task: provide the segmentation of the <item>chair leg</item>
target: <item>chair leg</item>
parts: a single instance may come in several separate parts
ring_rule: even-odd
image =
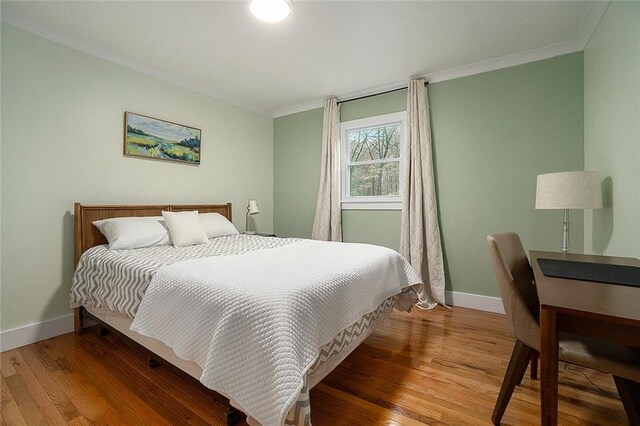
[[[533,351],[531,358],[531,363],[530,376],[532,380],[537,380],[538,378],[538,364],[539,354],[537,351]]]
[[[613,376],[615,384],[627,415],[630,426],[640,426],[640,383],[629,380],[621,377]]]
[[[515,388],[521,381],[525,373],[534,350],[517,339],[503,381],[500,392],[498,397],[491,418],[494,425],[499,425],[507,406]]]

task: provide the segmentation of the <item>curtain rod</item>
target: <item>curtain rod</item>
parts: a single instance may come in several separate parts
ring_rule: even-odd
[[[372,97],[386,94],[396,92],[402,90],[404,90],[408,88],[408,86],[404,86],[399,88],[381,92],[367,95],[359,97],[349,99],[341,101],[338,101],[337,104],[347,103],[348,102],[360,100]],[[429,81],[425,81],[423,85],[428,86],[429,85]]]

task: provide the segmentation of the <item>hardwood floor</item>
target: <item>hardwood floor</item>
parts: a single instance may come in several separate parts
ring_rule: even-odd
[[[508,330],[505,316],[461,308],[450,310],[439,308],[433,311],[415,311],[411,314],[395,313],[387,320],[333,372],[311,391],[313,426],[356,425],[429,424],[438,425],[488,424],[514,342]],[[68,334],[13,350],[1,353],[2,425],[70,424],[151,425],[207,424],[224,425],[226,399],[201,386],[198,382],[163,366],[152,369],[147,366],[146,355],[112,334],[102,337],[94,329],[81,336]],[[594,371],[560,364],[559,424],[626,424],[626,418],[611,377]],[[502,422],[515,425],[539,424],[539,381],[530,380],[528,373],[521,385],[517,387]]]

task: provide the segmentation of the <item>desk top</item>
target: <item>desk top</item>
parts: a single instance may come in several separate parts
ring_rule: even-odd
[[[635,323],[640,321],[640,287],[634,287],[554,277],[544,276],[537,262],[537,258],[590,262],[640,267],[640,259],[631,258],[615,257],[553,252],[530,251],[530,260],[534,273],[540,304],[545,305],[603,315],[619,319],[623,323]]]

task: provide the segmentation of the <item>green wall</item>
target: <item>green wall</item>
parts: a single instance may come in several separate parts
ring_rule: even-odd
[[[261,213],[254,217],[259,231],[272,231],[273,169],[273,123],[272,119],[79,52],[3,24],[1,31],[2,144],[1,149],[2,249],[1,329],[5,330],[69,314],[69,294],[73,265],[73,203],[77,201],[89,204],[195,203],[234,202],[234,223],[242,230],[244,226],[244,211],[248,198],[258,199]],[[203,129],[202,163],[198,166],[126,157],[122,155],[123,131],[123,113],[127,110],[164,118]]]
[[[577,53],[547,60],[429,85],[437,189],[439,202],[448,290],[493,296],[498,294],[489,263],[485,241],[486,234],[510,230],[518,232],[527,248],[558,250],[561,243],[561,211],[534,211],[536,175],[543,173],[583,169],[583,54]],[[277,235],[310,237],[312,227],[319,176],[322,110],[318,109],[277,118],[274,123],[274,228]],[[343,211],[344,241],[374,243],[397,249],[399,241],[400,211],[358,211]],[[344,121],[406,109],[406,91],[394,93],[343,104],[341,116]],[[583,215],[572,216],[572,249],[580,252],[583,247]]]
[[[320,139],[322,132],[322,125],[323,115],[322,108],[274,119],[274,232],[281,236],[294,236],[310,238],[315,211],[315,203],[320,177],[320,164],[321,146]]]
[[[640,2],[612,2],[592,36],[584,52],[585,92],[585,169],[600,171],[603,177],[604,209],[585,212],[585,250],[593,253],[619,256],[640,257]]]
[[[272,119],[79,52],[2,24],[1,33],[1,99],[0,200],[1,253],[0,330],[6,330],[68,314],[68,294],[72,273],[73,203],[150,203],[233,202],[236,227],[244,229],[244,206],[248,198],[257,198],[262,212],[255,218],[259,232],[273,229],[281,236],[310,237],[318,188],[322,110],[318,109]],[[616,44],[637,17],[637,7],[612,5],[588,47],[584,63],[587,69],[586,96],[583,100],[583,57],[581,53],[430,85],[430,93],[436,174],[449,290],[497,296],[483,237],[492,232],[515,229],[529,248],[557,249],[560,244],[561,212],[533,210],[536,174],[583,168],[583,162],[601,158],[604,145],[613,141],[593,120],[607,114],[590,109],[605,101],[617,108],[616,113],[638,116],[637,108],[618,83],[630,75],[638,75],[638,64],[627,57],[622,75],[613,74],[606,65],[621,58],[625,51],[607,52],[607,46]],[[122,157],[122,122],[125,109],[203,128],[202,163],[199,167]],[[344,240],[371,243],[398,249],[400,211],[349,211],[343,211]],[[405,91],[343,104],[342,121],[405,110]],[[623,250],[635,241],[616,225],[622,220],[633,226],[633,211],[619,201],[600,221],[615,217],[614,238],[597,237],[595,242],[608,240],[607,250]],[[618,130],[616,118],[609,117],[609,126],[626,157],[639,159],[628,137],[638,136],[637,120],[631,130]],[[615,187],[632,193],[633,172],[616,161],[609,172],[599,165],[613,181]],[[581,214],[572,219],[572,249],[580,251],[584,234],[590,242],[591,228],[583,232]],[[617,88],[615,100],[593,82],[602,81],[603,72],[608,86]],[[583,132],[587,133],[587,153],[583,149]],[[631,49],[639,49],[636,37]],[[633,9],[635,16],[620,7]]]

